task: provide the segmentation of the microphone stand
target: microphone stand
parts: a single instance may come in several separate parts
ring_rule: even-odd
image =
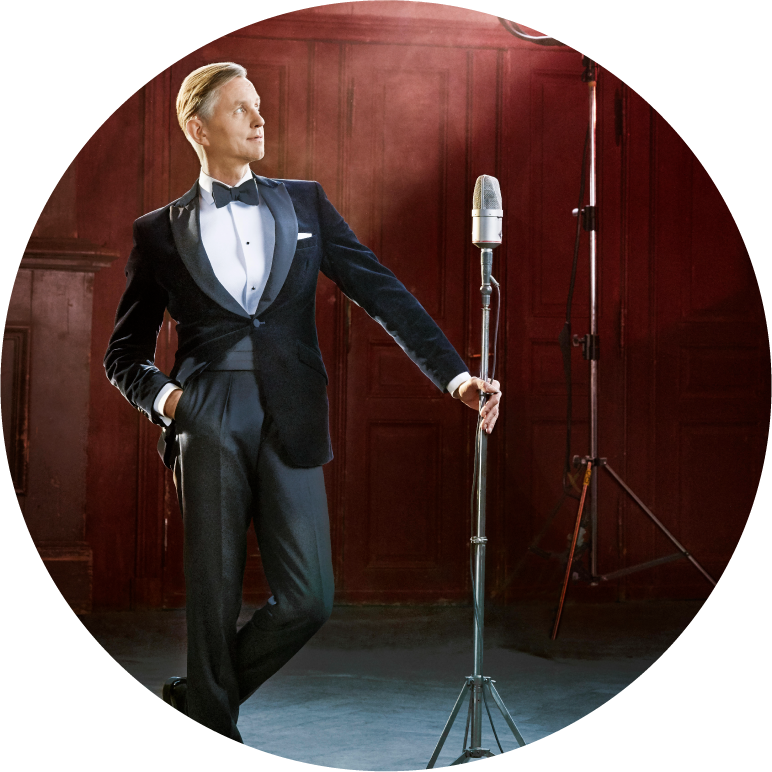
[[[525,742],[494,685],[495,681],[482,675],[483,657],[485,582],[485,553],[487,541],[485,534],[487,466],[487,435],[482,428],[482,421],[478,418],[476,429],[476,446],[473,488],[476,480],[474,534],[471,538],[472,549],[474,626],[473,649],[474,667],[473,674],[467,677],[426,769],[433,768],[468,692],[469,704],[464,741],[463,752],[450,766],[465,763],[472,759],[494,756],[490,750],[482,747],[483,706],[487,714],[500,752],[503,753],[489,708],[487,697],[491,697],[521,748]],[[486,382],[488,377],[491,282],[498,284],[492,276],[493,249],[484,247],[481,251],[482,338],[480,379]],[[479,411],[483,408],[487,398],[486,392],[480,393]]]

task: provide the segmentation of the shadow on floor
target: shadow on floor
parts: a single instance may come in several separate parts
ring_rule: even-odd
[[[314,639],[289,663],[242,706],[239,727],[246,744],[281,757],[330,767],[365,770],[413,770],[425,767],[466,677],[472,670],[472,607],[432,606],[336,606],[330,620]],[[678,637],[702,606],[702,601],[662,601],[615,604],[567,604],[557,641],[549,640],[553,605],[530,603],[486,608],[484,674],[491,677],[527,743],[534,742],[581,718],[621,691],[649,667]],[[157,696],[166,677],[185,673],[185,611],[98,612],[80,618],[89,632],[126,670]],[[463,749],[464,708],[436,766],[449,765]],[[503,721],[493,717],[505,753],[518,747]],[[498,752],[488,724],[483,729],[483,744]],[[241,621],[245,621],[254,609],[244,608]]]

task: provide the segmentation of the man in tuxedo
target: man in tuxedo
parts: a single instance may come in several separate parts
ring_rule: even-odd
[[[183,515],[188,643],[188,676],[171,678],[164,686],[164,699],[204,725],[239,742],[238,706],[302,647],[328,618],[334,600],[328,517],[322,468],[332,457],[328,428],[327,375],[318,345],[315,322],[315,292],[320,270],[378,321],[436,386],[478,410],[480,390],[491,393],[482,412],[483,428],[490,433],[498,416],[500,384],[470,377],[463,361],[422,306],[355,236],[316,182],[257,177],[248,166],[264,156],[264,125],[257,93],[240,65],[219,62],[194,71],[184,80],[177,99],[178,122],[200,159],[202,172],[189,193],[134,222],[134,246],[126,267],[127,282],[105,358],[106,375],[132,405],[163,429],[159,449],[165,464],[172,468]],[[253,522],[272,596],[238,631],[246,550],[246,531]],[[177,322],[178,344],[174,367],[168,377],[154,365],[156,340],[166,309]]]

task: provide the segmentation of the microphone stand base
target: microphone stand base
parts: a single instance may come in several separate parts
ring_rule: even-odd
[[[466,763],[471,759],[475,759],[488,757],[492,757],[495,755],[489,750],[480,748],[478,749],[471,749],[465,750],[463,754],[449,765],[452,766]]]
[[[486,697],[486,692],[498,708],[520,747],[526,744],[521,734],[517,728],[502,699],[495,688],[492,677],[467,676],[464,684],[448,719],[432,756],[426,768],[433,768],[438,758],[463,703],[468,689],[469,691],[469,715],[464,741],[464,749],[462,753],[450,766],[466,763],[472,759],[495,756],[490,750],[479,747],[468,747],[467,742],[470,719],[473,712],[473,705],[475,698],[475,680],[482,681],[481,688],[478,692],[482,694],[485,707],[499,750],[503,753],[493,722]]]

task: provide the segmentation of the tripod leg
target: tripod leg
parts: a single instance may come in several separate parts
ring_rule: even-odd
[[[584,478],[583,486],[574,529],[571,547],[567,559],[566,572],[556,617],[551,636],[551,640],[555,640],[557,633],[563,606],[571,573],[575,549],[578,537],[587,490],[591,479],[592,471],[592,462],[588,462]]]
[[[525,745],[525,741],[516,726],[503,701],[495,688],[492,681],[485,683],[491,696],[496,704],[518,743],[521,747]]]
[[[664,525],[622,479],[607,463],[603,465],[618,483],[639,506],[644,512],[676,547],[713,586],[716,586],[716,582],[703,568],[699,563],[673,535],[668,530]]]
[[[470,682],[466,681],[453,708],[432,756],[426,768],[429,769],[433,768],[455,720],[463,702],[466,690],[470,688]],[[459,760],[453,763],[459,763]]]

